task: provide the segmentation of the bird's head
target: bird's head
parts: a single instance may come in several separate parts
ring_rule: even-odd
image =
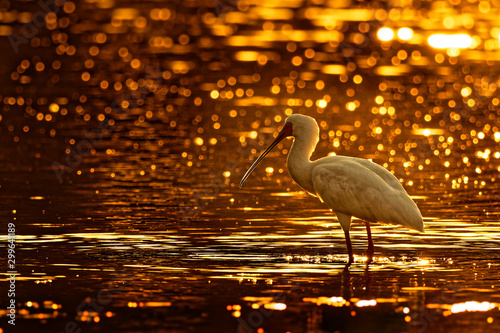
[[[291,126],[290,132],[293,133],[287,136],[294,136],[295,138],[308,137],[314,136],[319,137],[319,128],[315,119],[311,117],[300,114],[292,114],[286,119],[284,128],[282,129],[282,133],[286,126]]]
[[[240,188],[243,184],[243,183],[250,175],[257,166],[276,145],[282,140],[287,137],[293,136],[297,138],[309,136],[315,136],[315,140],[314,144],[316,144],[319,136],[319,129],[317,124],[314,118],[299,114],[293,114],[286,119],[285,124],[281,130],[278,135],[268,148],[266,148],[248,170],[243,177],[240,183]]]

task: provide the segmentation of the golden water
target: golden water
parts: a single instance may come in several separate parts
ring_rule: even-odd
[[[500,79],[499,1],[284,1],[217,0],[213,1],[125,2],[109,1],[67,2],[48,14],[35,2],[2,2],[0,9],[0,43],[2,47],[0,106],[0,194],[2,221],[16,223],[16,276],[17,328],[61,333],[70,321],[83,331],[250,332],[497,332],[500,321],[499,265]],[[313,158],[334,154],[369,158],[394,172],[416,202],[424,215],[425,233],[420,234],[400,227],[372,224],[376,260],[368,266],[365,262],[366,234],[363,221],[354,221],[351,236],[357,261],[348,270],[344,235],[335,217],[318,200],[306,194],[289,178],[285,164],[290,141],[284,140],[239,190],[238,184],[243,174],[291,113],[303,113],[318,119],[322,136]],[[41,11],[47,23],[26,35],[27,25]],[[0,310],[0,332],[10,332],[5,310]],[[13,46],[8,36],[13,32],[27,41]],[[6,253],[7,232],[0,232],[2,248]],[[7,285],[6,269],[0,278]]]

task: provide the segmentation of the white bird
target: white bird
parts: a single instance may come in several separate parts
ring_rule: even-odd
[[[287,167],[290,175],[297,184],[310,194],[318,197],[323,202],[336,214],[345,234],[347,248],[349,256],[348,265],[354,262],[354,258],[349,233],[352,216],[365,220],[368,238],[368,247],[367,254],[368,262],[373,261],[374,247],[371,235],[370,222],[380,222],[392,224],[398,224],[422,232],[424,231],[423,220],[420,212],[417,206],[407,193],[396,177],[383,167],[366,159],[344,156],[328,156],[313,161],[309,160],[319,140],[319,127],[314,119],[305,115],[293,114],[287,118],[284,126],[270,146],[261,154],[244,175],[240,183],[240,188],[250,174],[272,149],[284,138],[294,136],[294,141],[289,152],[287,160]]]

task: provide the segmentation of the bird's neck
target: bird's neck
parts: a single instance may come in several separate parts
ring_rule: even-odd
[[[287,158],[287,167],[291,177],[296,183],[311,194],[315,194],[311,176],[312,168],[312,163],[310,159],[318,141],[318,136],[309,137],[309,141],[302,138],[295,138]]]

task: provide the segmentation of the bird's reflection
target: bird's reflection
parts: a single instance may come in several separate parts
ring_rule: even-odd
[[[343,298],[347,300],[351,299],[352,295],[352,278],[351,273],[348,267],[349,267],[350,263],[348,263],[343,271],[341,279],[341,294]]]

